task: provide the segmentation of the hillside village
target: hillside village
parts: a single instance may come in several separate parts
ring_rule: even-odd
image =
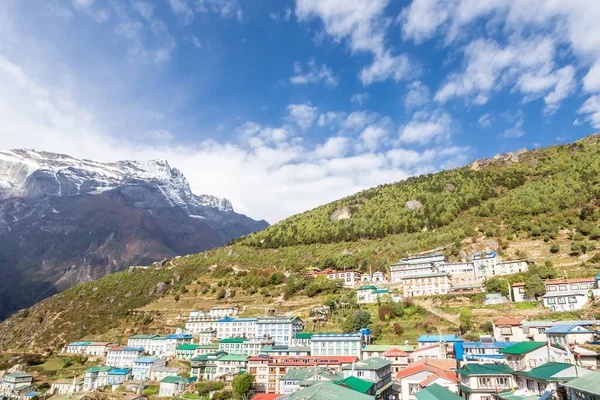
[[[451,262],[443,255],[434,253],[404,258],[390,265],[389,272],[360,273],[354,270],[338,271],[313,268],[305,273],[313,279],[328,279],[356,296],[357,309],[349,333],[306,331],[307,321],[296,315],[278,315],[267,305],[263,316],[246,317],[238,305],[218,305],[206,311],[192,310],[178,328],[168,335],[149,332],[129,336],[124,344],[82,339],[65,345],[56,356],[84,358],[85,369],[80,375],[48,381],[44,390],[33,375],[16,366],[1,379],[0,395],[14,399],[27,399],[50,395],[57,400],[97,396],[143,398],[151,397],[230,398],[236,377],[252,376],[248,393],[257,400],[313,398],[327,400],[335,398],[418,400],[459,398],[477,400],[506,399],[592,399],[600,393],[588,382],[600,382],[600,324],[598,319],[562,320],[538,320],[525,317],[498,318],[492,322],[491,333],[480,336],[422,332],[415,342],[375,343],[369,324],[370,315],[359,308],[368,306],[389,307],[415,299],[457,293],[485,293],[487,281],[495,277],[527,272],[530,264],[525,260],[504,261],[496,252],[481,252],[466,260]],[[484,302],[489,305],[538,301],[551,312],[565,312],[592,309],[600,294],[598,277],[544,280],[544,294],[529,298],[523,282],[513,282],[507,296],[487,292]],[[329,308],[323,304],[317,318],[327,318]]]

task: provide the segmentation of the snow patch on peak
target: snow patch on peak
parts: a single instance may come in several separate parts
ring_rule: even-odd
[[[207,207],[226,212],[234,211],[229,200],[210,195],[194,195],[187,180],[181,171],[170,166],[167,160],[161,159],[142,161],[120,161],[113,163],[103,163],[90,160],[79,159],[66,155],[26,149],[0,151],[0,198],[17,197],[26,197],[34,195],[57,196],[88,194],[96,194],[123,186],[141,184],[154,186],[160,191],[171,206],[181,207],[190,215],[195,213],[193,209]]]

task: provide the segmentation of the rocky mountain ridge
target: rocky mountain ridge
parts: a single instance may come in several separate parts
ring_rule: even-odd
[[[124,161],[105,163],[79,159],[65,155],[31,150],[0,151],[0,319],[19,309],[83,281],[92,280],[135,264],[145,264],[180,255],[193,253],[224,245],[233,239],[266,228],[268,224],[235,212],[229,200],[206,194],[194,195],[184,175],[165,160],[137,161]]]

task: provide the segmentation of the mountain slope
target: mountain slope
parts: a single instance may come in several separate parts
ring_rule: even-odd
[[[147,264],[159,260],[197,252],[224,245],[233,238],[264,228],[269,224],[235,213],[229,200],[207,195],[197,196],[193,194],[185,177],[165,161],[102,163],[76,159],[65,155],[27,150],[0,151],[0,319],[17,310],[84,281],[89,281],[132,265]]]
[[[314,266],[330,268],[385,269],[390,262],[408,254],[440,247],[447,255],[457,259],[475,251],[493,249],[506,258],[526,257],[541,264],[552,258],[557,274],[566,270],[571,277],[596,275],[599,270],[600,210],[600,145],[598,136],[591,136],[575,143],[514,154],[509,153],[489,160],[479,160],[468,166],[374,188],[290,218],[261,232],[238,239],[233,245],[178,259],[149,269],[121,272],[76,287],[37,304],[25,312],[19,313],[0,324],[0,350],[20,348],[55,348],[65,342],[86,336],[99,338],[124,324],[144,330],[144,312],[129,309],[152,305],[180,314],[216,300],[216,293],[227,287],[251,298],[254,305],[275,307],[288,312],[287,299],[297,296],[324,296],[332,289],[317,282],[313,286],[297,273]],[[345,207],[350,210],[350,219],[332,219],[332,213]],[[188,299],[181,305],[176,302],[177,294]],[[421,208],[416,210],[413,203],[405,204],[413,200],[419,201]],[[144,294],[134,302],[132,294]],[[349,216],[346,209],[336,215]],[[286,272],[288,278],[275,272]],[[154,290],[161,286],[161,295]]]

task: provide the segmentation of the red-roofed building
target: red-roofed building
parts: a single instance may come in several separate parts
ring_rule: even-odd
[[[254,400],[274,400],[283,395],[280,394],[274,394],[262,393],[258,393],[251,399]]]
[[[436,383],[446,388],[455,393],[458,392],[457,384],[458,382],[456,374],[453,370],[456,367],[455,360],[424,360],[416,363],[407,368],[396,375],[396,380],[400,388],[399,398],[403,400],[416,400],[414,394],[423,388]]]
[[[409,363],[409,353],[396,348],[395,348],[382,353],[383,358],[388,360],[392,362],[391,367],[392,375],[402,370],[406,369]]]
[[[290,367],[299,368],[306,368],[327,367],[335,371],[341,371],[341,367],[359,361],[360,358],[353,356],[262,356],[248,357],[247,370],[250,374],[255,375],[254,390],[259,393],[275,393],[279,392],[278,387],[280,377],[284,376]]]
[[[598,288],[598,281],[593,277],[589,278],[563,279],[545,280],[544,283],[546,293],[575,292],[584,292],[589,293],[589,291]],[[516,282],[511,287],[512,289],[513,301],[518,302],[530,301],[531,299],[525,293],[525,284],[522,282]]]

